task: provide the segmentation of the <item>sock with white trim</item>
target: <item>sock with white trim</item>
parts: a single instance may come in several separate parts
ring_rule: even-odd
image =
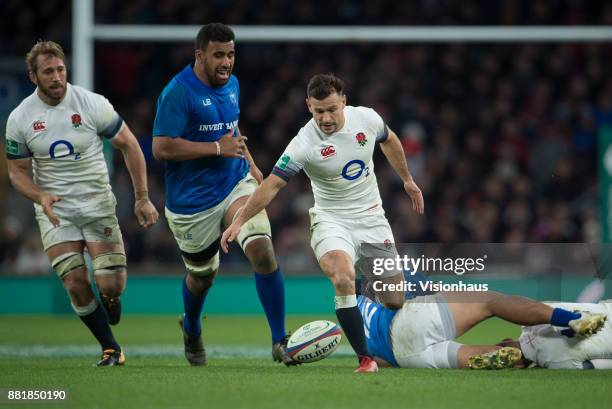
[[[351,346],[359,358],[366,356],[371,356],[368,351],[366,341],[362,317],[357,306],[357,302],[356,295],[343,296],[335,296],[336,315],[341,326]]]

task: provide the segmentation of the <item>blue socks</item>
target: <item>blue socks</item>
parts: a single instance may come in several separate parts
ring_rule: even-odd
[[[185,315],[184,316],[183,327],[186,333],[192,336],[199,336],[201,333],[201,314],[206,294],[199,296],[192,293],[187,286],[185,276],[182,286],[182,291]]]
[[[554,308],[552,316],[550,322],[550,324],[554,326],[565,327],[569,327],[569,321],[581,318],[581,313],[572,312],[561,308]]]
[[[265,312],[272,335],[272,343],[280,342],[286,334],[285,327],[285,294],[283,277],[280,268],[269,274],[263,274],[254,272],[256,289],[262,306]]]

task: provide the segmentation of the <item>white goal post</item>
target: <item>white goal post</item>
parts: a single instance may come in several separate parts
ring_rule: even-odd
[[[414,43],[433,42],[477,42],[481,43],[522,42],[595,42],[612,40],[612,27],[602,26],[520,26],[509,27],[489,26],[425,26],[415,27],[393,26],[232,26],[240,42],[386,42],[410,42]],[[93,90],[93,81],[94,41],[115,41],[119,42],[138,41],[172,42],[185,41],[193,41],[200,27],[192,25],[96,25],[94,15],[94,0],[72,0],[72,27],[73,49],[72,62],[73,82],[88,89]]]

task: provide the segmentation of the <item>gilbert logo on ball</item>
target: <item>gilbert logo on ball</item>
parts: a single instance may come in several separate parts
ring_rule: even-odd
[[[304,363],[313,362],[320,360],[330,355],[339,345],[341,338],[341,329],[333,322],[325,320],[317,320],[304,325],[291,335],[287,345],[287,352],[290,357],[296,361]]]

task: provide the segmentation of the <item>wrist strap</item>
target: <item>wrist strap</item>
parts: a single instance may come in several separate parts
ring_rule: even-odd
[[[144,191],[139,191],[135,192],[135,199],[136,201],[146,199],[148,199],[148,191],[146,190]]]
[[[216,147],[216,156],[220,156],[221,154],[221,150],[220,145],[218,141],[214,141],[214,143]]]

